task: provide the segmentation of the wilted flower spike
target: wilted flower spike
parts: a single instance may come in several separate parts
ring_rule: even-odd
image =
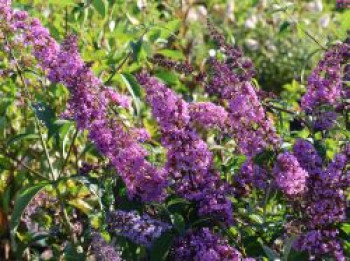
[[[154,240],[161,236],[164,232],[171,229],[170,225],[164,222],[151,218],[149,215],[145,214],[141,216],[135,211],[126,212],[126,211],[119,210],[114,212],[109,213],[106,221],[108,225],[109,232],[126,237],[135,243],[143,245],[147,247],[151,247]]]
[[[156,54],[154,57],[149,59],[151,62],[163,67],[164,67],[170,70],[172,69],[180,73],[184,73],[186,75],[191,74],[194,70],[194,69],[190,64],[186,62],[174,61],[167,58],[160,54]]]

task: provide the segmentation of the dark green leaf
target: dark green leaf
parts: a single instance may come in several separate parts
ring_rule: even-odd
[[[64,250],[64,254],[65,260],[70,261],[85,261],[86,259],[86,257],[83,251],[83,249],[80,250],[82,251],[78,251],[77,247],[76,247],[69,243]]]
[[[171,246],[175,236],[171,231],[168,231],[161,235],[153,244],[151,249],[150,258],[151,261],[161,261],[166,260],[167,257]]]
[[[284,243],[283,255],[283,259],[284,261],[288,261],[288,258],[290,254],[293,244],[297,238],[297,236],[292,236],[288,238],[287,238]]]
[[[287,21],[283,22],[280,26],[279,31],[279,33],[285,32],[283,31],[287,30],[290,25],[291,24]]]
[[[185,222],[183,216],[177,213],[173,213],[175,214],[171,215],[171,220],[173,224],[173,226],[177,229],[180,234],[183,234],[185,230]]]
[[[280,259],[279,255],[272,249],[269,247],[265,245],[262,245],[262,247],[265,253],[269,259],[270,260],[275,260]]]
[[[33,104],[33,106],[34,110],[37,117],[40,121],[44,123],[48,130],[48,137],[50,138],[56,133],[57,133],[58,128],[57,127],[54,123],[56,119],[56,116],[54,110],[47,104],[40,102]]]
[[[137,113],[139,116],[141,105],[140,103],[141,89],[138,83],[133,75],[126,73],[122,73],[124,74],[120,74],[120,75],[126,86],[133,99],[137,112]]]
[[[134,61],[138,61],[139,59],[139,54],[140,54],[143,41],[142,38],[140,39],[136,42],[131,41],[130,44],[131,50],[132,48],[133,59]]]

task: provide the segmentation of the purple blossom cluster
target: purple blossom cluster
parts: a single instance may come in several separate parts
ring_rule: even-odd
[[[119,261],[123,260],[121,256],[121,253],[115,250],[115,248],[108,244],[102,236],[102,235],[96,232],[95,231],[92,235],[91,242],[91,250],[94,255],[96,260],[101,261]]]
[[[251,258],[243,258],[241,253],[229,244],[227,240],[213,233],[207,228],[204,228],[198,231],[190,231],[183,237],[178,240],[175,244],[173,251],[174,260],[179,261],[187,260],[200,261],[243,261],[241,260],[251,261],[255,259]]]
[[[321,260],[317,259],[326,254],[332,253],[333,257],[338,261],[345,261],[345,259],[341,243],[337,238],[338,234],[339,234],[338,230],[334,229],[329,230],[325,229],[318,229],[316,230],[310,230],[299,238],[295,245],[300,250],[308,252],[310,255],[310,260]]]
[[[186,75],[193,73],[194,69],[189,63],[185,62],[174,61],[169,59],[164,56],[160,54],[156,54],[153,58],[149,58],[149,60],[153,63],[168,69],[170,70],[172,69],[180,73],[182,73]]]
[[[264,109],[260,101],[256,91],[250,82],[246,81],[242,82],[231,68],[226,64],[211,58],[211,67],[212,73],[207,83],[207,91],[212,94],[215,94],[228,103],[227,112],[228,110],[228,127],[230,132],[233,136],[237,145],[237,150],[242,153],[250,157],[258,153],[270,145],[276,144],[278,140],[271,121],[268,119]]]
[[[0,16],[6,18],[9,24],[13,25],[18,34],[23,35],[27,46],[32,46],[33,54],[37,60],[39,65],[47,74],[50,80],[57,83],[63,83],[69,89],[71,96],[69,102],[70,114],[77,123],[78,129],[89,129],[89,137],[103,154],[107,156],[125,182],[130,197],[137,197],[144,201],[160,200],[164,198],[167,181],[166,172],[162,169],[158,169],[146,160],[147,152],[138,141],[147,139],[144,130],[133,130],[134,135],[130,135],[124,126],[117,119],[110,119],[108,112],[110,103],[125,107],[129,107],[130,101],[126,97],[109,88],[104,87],[101,82],[84,62],[78,51],[77,38],[71,35],[67,37],[60,47],[38,20],[29,18],[26,12],[14,12],[10,7],[10,1],[1,2]]]
[[[115,234],[123,236],[129,239],[138,244],[142,245],[146,247],[151,247],[153,242],[165,232],[171,229],[171,225],[167,223],[151,218],[149,215],[145,214],[141,216],[135,211],[126,212],[126,211],[119,210],[114,212],[109,213],[107,219],[108,228],[109,232]]]
[[[306,183],[308,174],[300,165],[296,157],[292,154],[288,152],[285,152],[279,155],[278,155],[276,163],[273,169],[273,173],[275,176],[275,180],[278,187],[283,191],[285,195],[290,196],[294,196],[303,194],[306,190]]]
[[[226,56],[222,62],[214,58],[209,59],[211,72],[207,76],[206,89],[209,94],[217,96],[228,104],[227,108],[228,114],[228,123],[230,130],[237,144],[237,150],[242,153],[250,157],[258,153],[268,146],[277,143],[278,140],[272,123],[266,114],[255,89],[252,84],[251,80],[255,73],[253,63],[243,55],[242,51],[225,43],[225,39],[223,35],[219,33],[213,25],[208,20],[208,27],[211,38],[215,41]]]
[[[343,62],[344,66],[343,71],[343,78],[342,97],[342,102],[344,103],[339,106],[344,108],[342,109],[349,110],[350,108],[350,88],[349,84],[350,80],[350,31],[348,31],[348,35],[344,42],[344,44],[348,46],[349,47],[347,52],[344,53],[344,57]]]
[[[235,182],[235,194],[239,196],[247,195],[251,190],[251,188],[266,189],[268,185],[268,172],[265,168],[254,163],[253,159],[249,157],[242,165],[239,172],[234,176]]]
[[[350,45],[345,44],[337,44],[331,48],[325,53],[324,58],[320,61],[318,65],[311,74],[308,79],[307,91],[302,98],[301,103],[302,108],[306,111],[309,112],[321,105],[336,105],[341,95],[342,83],[342,74],[341,65],[344,58],[345,54],[349,52]]]
[[[324,255],[331,255],[337,260],[345,260],[340,241],[337,236],[339,232],[334,225],[345,221],[346,215],[346,198],[345,191],[350,185],[349,173],[345,171],[345,166],[349,163],[350,155],[346,146],[344,152],[337,154],[332,162],[325,168],[323,168],[321,159],[314,148],[311,143],[303,140],[298,140],[293,148],[294,154],[302,167],[310,173],[307,182],[308,186],[308,190],[304,197],[302,207],[304,211],[305,218],[304,223],[306,230],[305,234],[300,236],[295,245],[299,250],[306,251],[313,257],[318,258]]]
[[[214,128],[225,129],[227,124],[228,114],[224,108],[220,106],[218,106],[210,102],[198,102],[194,103],[191,103],[189,107],[189,113],[192,120],[192,121],[201,126],[205,128]]]
[[[318,174],[319,172],[322,168],[322,160],[318,153],[314,147],[309,141],[302,139],[297,139],[294,144],[293,147],[293,154],[297,159],[301,167],[305,169],[308,173],[310,177]]]
[[[326,111],[328,112],[320,113],[317,115],[315,120],[314,123],[314,129],[319,131],[328,130],[332,128],[335,125],[337,117],[337,113],[336,113],[332,111]]]
[[[346,40],[344,43],[340,43],[335,45],[326,52],[323,59],[319,63],[308,78],[307,91],[301,100],[301,106],[307,114],[312,114],[314,118],[314,129],[317,131],[322,131],[330,129],[334,126],[337,116],[333,109],[339,110],[339,108],[344,107],[342,99],[346,100],[349,92],[344,80],[346,78],[347,70],[347,65],[343,66],[350,57],[350,45]],[[329,108],[325,112],[323,107]]]
[[[140,83],[146,91],[147,100],[152,108],[152,112],[160,127],[162,134],[162,143],[168,150],[166,168],[173,180],[175,189],[178,195],[185,197],[187,199],[199,202],[199,213],[203,215],[212,215],[221,218],[230,224],[232,217],[232,209],[230,200],[225,195],[227,192],[227,186],[221,181],[219,173],[213,168],[213,157],[206,144],[191,126],[191,120],[190,105],[154,77],[151,77],[147,74],[141,74],[137,77]]]
[[[60,65],[57,69],[50,72],[51,79],[65,83],[71,91],[70,108],[73,112],[73,116],[80,128],[84,128],[90,131],[89,136],[103,154],[107,156],[125,182],[130,196],[138,196],[144,201],[161,200],[164,195],[164,188],[166,185],[166,174],[163,170],[159,170],[146,161],[147,151],[136,141],[145,139],[140,135],[130,135],[122,124],[115,120],[108,118],[108,98],[115,100],[122,106],[128,106],[129,102],[126,98],[111,90],[100,92],[98,88],[101,84],[99,80],[95,77],[90,69],[85,66],[79,55],[74,37],[69,37],[62,46],[62,49],[57,58]],[[143,131],[137,132],[135,129],[133,133],[142,134]]]
[[[247,194],[251,187],[266,188],[268,181],[267,171],[263,168],[253,163],[254,156],[271,146],[276,146],[278,139],[271,120],[267,116],[265,111],[261,103],[257,92],[250,81],[254,73],[253,64],[249,60],[244,58],[240,50],[226,44],[223,36],[209,23],[209,28],[212,37],[217,43],[226,56],[222,62],[214,58],[210,58],[210,72],[207,77],[206,90],[210,95],[214,95],[223,100],[227,105],[227,110],[226,131],[232,135],[237,145],[237,151],[246,155],[247,158],[240,171],[235,177],[236,185],[236,194]]]

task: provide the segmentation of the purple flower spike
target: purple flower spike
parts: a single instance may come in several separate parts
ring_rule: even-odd
[[[151,247],[152,243],[166,231],[171,229],[170,225],[161,221],[153,219],[149,215],[145,214],[141,216],[135,211],[128,212],[119,210],[114,212],[109,213],[107,220],[108,230],[112,233],[123,236],[129,239],[135,243],[143,245],[147,247]]]

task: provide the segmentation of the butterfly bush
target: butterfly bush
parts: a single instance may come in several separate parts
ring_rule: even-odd
[[[187,62],[175,62],[160,55],[150,59],[153,64],[174,70],[186,77],[193,77],[195,83],[204,87],[206,101],[188,101],[149,72],[135,73],[138,82],[144,91],[145,99],[157,124],[161,143],[166,155],[165,164],[150,163],[147,147],[154,141],[148,130],[139,124],[135,127],[125,123],[118,111],[130,112],[132,108],[130,97],[119,93],[114,87],[105,85],[92,71],[89,64],[85,63],[79,52],[78,40],[76,36],[68,34],[61,44],[56,41],[38,19],[32,18],[25,11],[14,11],[11,7],[11,1],[0,0],[1,33],[5,33],[4,50],[10,54],[15,50],[22,49],[31,52],[34,70],[40,69],[51,83],[62,83],[69,90],[70,96],[64,116],[74,120],[79,131],[87,131],[88,137],[125,183],[127,194],[139,212],[118,210],[120,202],[116,199],[115,204],[104,209],[107,213],[106,224],[107,232],[114,236],[126,238],[148,253],[165,233],[174,237],[170,247],[171,260],[238,260],[255,260],[246,257],[245,246],[241,246],[241,237],[228,241],[226,235],[232,232],[230,226],[248,227],[247,215],[232,205],[251,204],[250,199],[265,195],[264,218],[270,191],[290,209],[288,218],[299,227],[293,248],[306,253],[311,260],[320,260],[325,256],[340,260],[345,260],[339,226],[346,221],[347,193],[350,183],[349,163],[350,155],[349,143],[330,162],[325,155],[320,154],[316,144],[322,142],[325,135],[338,124],[338,115],[348,110],[349,89],[346,82],[349,78],[349,39],[331,46],[309,77],[306,92],[301,100],[301,108],[307,119],[303,123],[309,129],[311,140],[295,139],[291,151],[282,146],[284,142],[277,132],[261,98],[261,92],[255,86],[253,79],[256,73],[253,64],[239,48],[227,44],[224,37],[209,22],[208,27],[211,39],[215,41],[221,56],[209,57],[205,72],[196,72],[196,68]],[[232,138],[234,142],[234,155],[242,156],[242,164],[234,170],[232,179],[223,179],[215,153],[211,151],[204,136],[212,130],[220,133],[220,138]],[[93,231],[89,248],[97,260],[122,260],[121,252],[104,240],[101,234]],[[24,212],[22,219],[29,229],[33,226],[32,217],[45,197],[38,193],[36,201],[31,203]],[[189,212],[184,215],[174,216],[169,203],[174,199],[186,202]],[[85,177],[99,166],[84,164],[78,172]],[[260,160],[267,155],[270,160]]]
[[[109,101],[117,102],[124,107],[129,104],[128,99],[114,91],[105,88],[101,82],[84,62],[79,54],[76,37],[72,35],[67,37],[60,47],[51,36],[47,29],[42,26],[39,20],[29,18],[25,12],[14,12],[9,7],[10,2],[5,2],[2,16],[8,19],[9,23],[24,36],[26,45],[32,46],[33,54],[37,60],[40,67],[48,74],[48,78],[53,82],[62,83],[69,89],[71,96],[69,102],[69,109],[79,129],[89,129],[89,137],[96,145],[99,150],[108,157],[128,187],[128,192],[131,197],[137,196],[144,201],[161,200],[164,196],[164,189],[166,185],[166,171],[157,168],[146,161],[147,151],[138,142],[139,137],[131,137],[122,124],[115,119],[111,119],[108,115]]]
[[[159,237],[166,231],[171,229],[170,225],[164,222],[151,218],[149,215],[145,214],[141,216],[135,211],[126,212],[126,211],[119,210],[114,212],[109,213],[107,219],[108,228],[109,232],[126,237],[138,244],[143,245],[147,247],[151,247],[153,242]]]

